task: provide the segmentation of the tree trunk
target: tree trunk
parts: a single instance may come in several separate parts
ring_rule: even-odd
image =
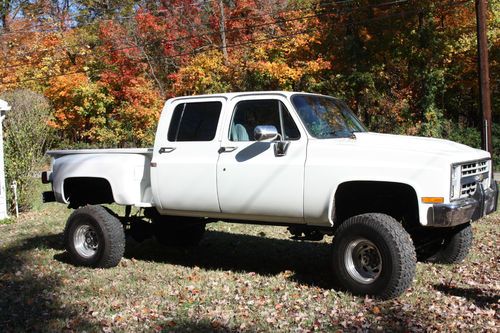
[[[4,31],[9,31],[9,25],[8,18],[10,10],[10,6],[11,2],[10,0],[3,0],[1,1],[0,12],[0,21],[2,25]]]

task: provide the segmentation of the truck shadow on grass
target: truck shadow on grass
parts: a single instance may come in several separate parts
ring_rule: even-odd
[[[206,231],[204,238],[198,246],[187,247],[162,245],[152,238],[147,239],[140,243],[128,240],[124,258],[153,262],[165,263],[187,267],[198,267],[208,270],[221,270],[239,272],[255,273],[265,276],[282,274],[286,272],[289,280],[302,284],[327,289],[337,288],[332,281],[332,270],[330,261],[331,253],[331,244],[323,242],[307,242],[282,239],[268,238],[257,236],[216,231]],[[55,255],[54,259],[65,264],[73,265],[65,251]],[[59,249],[63,250],[59,243]]]
[[[68,328],[77,326],[78,330],[95,330],[98,326],[79,317],[78,312],[78,306],[64,302],[58,297],[58,292],[62,284],[61,278],[49,270],[48,264],[39,261],[38,250],[51,249],[62,250],[60,235],[45,235],[20,240],[11,245],[0,252],[0,288],[1,292],[0,303],[0,332],[46,331],[61,331],[61,323],[66,323]]]
[[[435,284],[433,288],[447,295],[463,297],[473,302],[477,307],[482,308],[491,308],[494,304],[498,304],[500,301],[500,295],[498,291],[494,289],[476,288],[466,288],[455,286],[451,286],[444,284]]]
[[[180,265],[188,267],[198,267],[210,270],[221,270],[245,272],[252,272],[262,275],[275,275],[285,272],[290,274],[288,278],[298,283],[329,289],[333,288],[331,277],[332,271],[330,262],[331,248],[329,243],[303,242],[284,239],[277,239],[241,234],[236,234],[218,231],[207,231],[203,240],[197,247],[184,248],[163,246],[152,239],[147,240],[135,246],[128,248],[126,254],[127,258]]]
[[[73,304],[64,297],[62,275],[51,270],[51,266],[58,265],[43,256],[43,251],[54,250],[58,252],[54,255],[54,259],[65,264],[70,264],[62,243],[62,234],[52,234],[22,239],[14,242],[0,251],[0,332],[58,332],[63,331],[74,332],[100,332],[104,329],[101,323],[85,318],[85,304]],[[215,331],[228,333],[231,329],[222,325],[216,329],[209,321],[193,322],[184,320],[176,322],[174,327],[169,323],[158,322],[156,326],[163,327],[165,332],[210,332]],[[71,266],[64,269],[80,269]]]

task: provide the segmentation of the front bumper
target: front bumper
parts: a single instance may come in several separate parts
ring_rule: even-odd
[[[479,183],[476,192],[472,197],[458,200],[452,202],[447,204],[436,204],[429,208],[428,215],[428,226],[435,227],[450,227],[476,220],[497,210],[497,205],[499,192],[497,182],[493,182],[490,188],[484,189]]]

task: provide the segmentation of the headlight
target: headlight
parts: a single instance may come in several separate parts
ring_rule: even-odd
[[[451,174],[451,181],[450,196],[450,200],[454,200],[459,198],[461,190],[461,165],[452,165]]]
[[[491,159],[487,161],[488,168],[489,172],[488,176],[489,180],[489,185],[486,181],[486,185],[485,186],[486,188],[493,187],[493,183],[495,182],[493,170],[493,163]]]

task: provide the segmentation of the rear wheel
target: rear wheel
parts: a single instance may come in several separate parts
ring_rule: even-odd
[[[204,220],[197,218],[166,216],[158,216],[153,219],[153,227],[156,240],[161,244],[167,246],[197,246],[204,236],[206,224]]]
[[[373,213],[355,216],[348,219],[337,229],[333,242],[333,256],[334,278],[339,286],[355,294],[376,296],[383,299],[387,299],[399,296],[411,285],[415,273],[416,263],[415,250],[410,236],[398,222],[391,217],[383,214]]]
[[[96,267],[114,267],[119,263],[123,255],[125,248],[125,237],[123,227],[119,220],[106,209],[101,206],[85,206],[74,211],[67,220],[66,227],[64,233],[64,240],[65,246],[74,264]]]

